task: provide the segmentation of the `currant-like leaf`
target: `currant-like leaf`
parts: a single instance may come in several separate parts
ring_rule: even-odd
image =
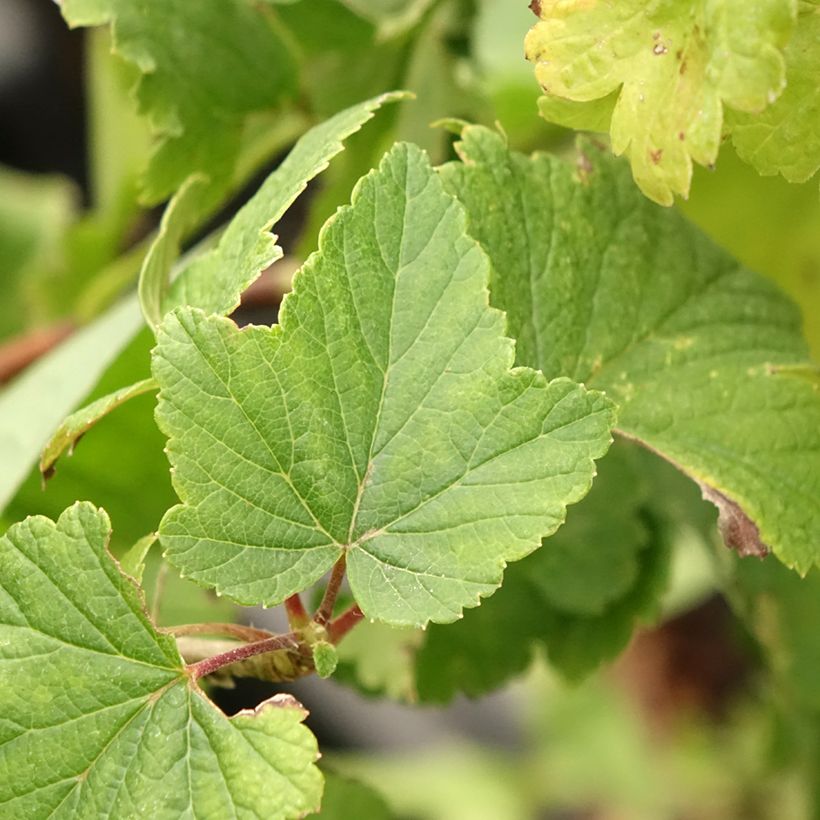
[[[11,528],[0,542],[0,812],[7,817],[54,818],[143,817],[157,818],[246,816],[264,818],[298,817],[318,807],[323,779],[314,764],[318,754],[314,738],[302,724],[305,712],[293,699],[281,695],[229,720],[210,704],[185,671],[173,638],[157,633],[146,614],[137,588],[123,575],[105,550],[110,527],[105,513],[86,503],[67,509],[57,523],[37,516]]]
[[[141,70],[142,76],[135,90],[140,110],[149,117],[160,139],[143,181],[143,197],[152,204],[172,194],[191,173],[202,171],[216,188],[230,182],[248,116],[275,107],[295,91],[295,65],[288,49],[272,23],[269,10],[245,0],[204,0],[193,5],[184,0],[145,0],[137,4],[128,0],[61,0],[62,13],[70,26],[88,26],[112,23],[114,50]]]
[[[810,380],[789,376],[790,368],[809,364],[798,311],[771,283],[738,264],[680,216],[649,204],[634,188],[624,166],[590,144],[582,149],[579,175],[569,165],[541,154],[530,159],[508,151],[501,137],[485,129],[469,127],[459,148],[464,161],[443,168],[446,185],[467,207],[470,231],[490,254],[496,274],[492,286],[493,303],[506,310],[517,342],[518,363],[540,368],[548,376],[564,374],[607,392],[619,405],[618,430],[661,454],[700,484],[705,496],[719,507],[724,539],[743,554],[764,554],[769,548],[787,565],[804,572],[820,558],[820,392]]]
[[[732,133],[732,140],[740,157],[752,165],[763,175],[781,173],[789,182],[802,182],[813,176],[820,167],[820,84],[817,79],[820,73],[820,2],[816,0],[801,0],[796,31],[785,50],[787,63],[786,88],[780,97],[762,113],[755,115],[734,113],[728,118]]]
[[[513,369],[513,342],[504,335],[504,316],[488,306],[489,262],[477,243],[466,235],[462,208],[444,190],[422,151],[400,144],[357,186],[351,206],[341,210],[322,232],[320,251],[307,261],[283,305],[278,327],[237,329],[231,321],[189,309],[177,309],[160,327],[153,371],[161,387],[157,419],[168,440],[175,486],[183,503],[167,513],[159,532],[169,560],[190,577],[244,603],[276,603],[314,583],[344,554],[352,593],[367,616],[399,625],[450,621],[500,584],[505,562],[525,556],[562,523],[566,505],[580,499],[590,487],[594,459],[606,452],[613,417],[609,401],[564,378],[549,382],[530,368]]]
[[[796,0],[757,0],[751,3],[740,0],[623,0],[617,3],[588,2],[584,0],[542,0],[533,4],[542,18],[526,36],[526,55],[535,65],[536,78],[548,95],[582,103],[601,99],[619,91],[610,122],[613,151],[629,156],[635,180],[647,196],[661,203],[670,205],[675,193],[687,195],[694,161],[707,165],[716,161],[721,135],[724,104],[741,111],[759,112],[778,97],[785,85],[785,62],[783,51],[794,26]]]

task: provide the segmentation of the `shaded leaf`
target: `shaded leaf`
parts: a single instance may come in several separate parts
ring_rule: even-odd
[[[149,378],[134,383],[98,399],[67,417],[52,436],[41,453],[39,469],[41,473],[47,474],[54,469],[54,464],[67,448],[70,453],[77,442],[87,431],[103,417],[130,399],[157,389],[157,384],[153,379]]]
[[[290,53],[272,23],[271,12],[262,5],[239,0],[208,0],[192,5],[184,0],[147,0],[138,4],[125,0],[61,0],[62,13],[71,26],[112,25],[114,50],[143,72],[135,91],[140,110],[151,120],[159,139],[143,181],[143,197],[153,204],[169,196],[190,174],[200,171],[207,175],[216,189],[224,188],[231,180],[248,115],[275,107],[295,92],[295,66]]]

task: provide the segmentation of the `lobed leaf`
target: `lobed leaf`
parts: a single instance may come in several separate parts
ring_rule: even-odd
[[[217,190],[230,183],[248,115],[274,108],[295,93],[295,65],[290,52],[272,24],[271,13],[261,5],[241,0],[207,0],[193,4],[183,0],[145,0],[137,4],[126,0],[61,0],[62,13],[70,26],[112,25],[114,50],[143,73],[135,89],[140,111],[149,117],[160,138],[143,180],[143,196],[148,203],[156,203],[172,194],[191,173],[203,172]]]
[[[791,367],[809,365],[797,309],[769,282],[741,266],[676,213],[657,208],[638,194],[623,167],[590,144],[582,148],[579,174],[563,162],[540,154],[529,158],[508,151],[501,136],[482,128],[468,127],[458,151],[465,162],[449,164],[441,171],[446,185],[466,205],[472,233],[488,252],[497,273],[491,287],[494,304],[507,311],[520,363],[539,368],[549,376],[564,374],[604,391],[619,405],[618,432],[653,449],[697,481],[706,497],[719,507],[724,538],[742,554],[764,554],[770,548],[785,564],[803,573],[820,560],[820,395],[813,381],[788,375]]]
[[[796,8],[796,0],[758,0],[752,4],[741,0],[622,0],[616,4],[582,0],[542,0],[533,4],[541,19],[526,36],[526,57],[534,63],[536,76],[547,95],[579,103],[594,102],[618,93],[610,124],[613,151],[629,156],[635,180],[647,196],[662,204],[672,204],[674,194],[687,195],[691,179],[692,160],[708,166],[716,160],[722,132],[724,104],[739,111],[760,112],[780,95],[786,84],[784,48],[793,30]],[[541,111],[548,114],[552,104],[546,104]]]
[[[606,452],[613,417],[609,401],[564,378],[549,382],[530,368],[513,369],[513,342],[504,335],[504,315],[488,306],[489,260],[465,232],[463,210],[444,190],[421,150],[398,144],[357,187],[350,207],[342,209],[323,231],[319,252],[307,261],[282,307],[279,327],[238,329],[231,321],[182,308],[169,315],[160,328],[153,369],[161,388],[157,420],[168,437],[174,484],[182,502],[164,517],[159,534],[169,560],[188,576],[241,602],[274,604],[314,583],[344,554],[352,593],[367,616],[399,625],[451,621],[500,584],[505,562],[525,556],[562,523],[566,505],[580,499],[590,487],[594,459]]]
[[[291,697],[278,696],[229,720],[210,704],[185,672],[173,638],[157,633],[144,611],[138,589],[120,571],[105,550],[110,528],[105,513],[84,502],[66,510],[57,523],[37,516],[11,528],[0,541],[0,800],[4,816],[65,818],[147,816],[158,818],[210,816],[296,817],[318,807],[322,778],[314,764],[317,754],[314,738],[301,724],[305,713]]]

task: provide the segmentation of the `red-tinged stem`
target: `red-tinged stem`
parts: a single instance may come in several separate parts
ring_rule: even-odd
[[[6,341],[0,347],[0,382],[5,382],[23,370],[40,357],[49,351],[69,336],[74,329],[73,323],[64,322],[53,326],[33,331]]]
[[[344,578],[346,566],[346,558],[344,553],[334,565],[320,605],[313,618],[314,622],[322,626],[326,626],[331,619],[338,593]]]
[[[186,670],[190,677],[195,680],[208,675],[224,667],[257,655],[284,649],[299,649],[299,635],[294,632],[281,635],[274,636],[265,640],[243,645],[217,655],[187,666]]]
[[[328,624],[328,636],[332,644],[338,644],[345,635],[364,619],[364,615],[358,605],[354,605],[341,614]]]
[[[172,626],[160,628],[158,631],[177,636],[206,635],[224,635],[248,642],[256,642],[269,639],[274,636],[271,632],[244,625],[228,623],[198,623]]]
[[[284,603],[290,628],[296,630],[304,626],[309,622],[310,618],[309,614],[305,608],[299,594],[297,593],[287,598]]]

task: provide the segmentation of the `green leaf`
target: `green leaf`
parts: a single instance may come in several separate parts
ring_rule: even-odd
[[[624,648],[632,633],[636,619],[652,613],[665,573],[668,551],[646,507],[647,486],[641,481],[641,464],[631,447],[618,443],[599,465],[599,473],[588,496],[569,512],[566,524],[543,544],[540,550],[508,569],[502,589],[455,625],[430,628],[415,658],[417,691],[420,701],[448,702],[459,691],[474,697],[489,692],[530,666],[535,646],[545,647],[551,663],[569,680],[578,680],[593,671],[602,661],[612,659]]]
[[[415,652],[423,642],[424,631],[418,629],[403,627],[392,627],[379,622],[363,621],[344,637],[338,647],[339,662],[335,674],[335,680],[351,685],[367,695],[385,695],[393,700],[409,702],[416,702],[414,660]]]
[[[623,0],[617,3],[543,0],[537,4],[541,19],[526,36],[526,57],[535,64],[536,77],[547,94],[581,103],[598,100],[618,92],[610,127],[614,152],[629,156],[635,180],[647,196],[663,204],[672,204],[674,194],[688,194],[693,160],[707,166],[716,160],[721,137],[724,104],[741,111],[759,112],[778,97],[786,83],[783,51],[794,26],[796,0],[690,0],[686,3],[675,0]]]
[[[357,780],[350,779],[325,770],[325,788],[322,800],[322,806],[319,816],[322,820],[350,820],[355,817],[364,820],[391,820],[395,817],[380,794]]]
[[[241,0],[208,0],[193,5],[183,0],[149,0],[136,4],[127,0],[62,0],[62,13],[72,27],[112,23],[114,51],[138,67],[143,74],[135,89],[140,111],[150,118],[159,139],[143,182],[143,197],[151,204],[170,196],[190,174],[201,171],[210,178],[215,188],[225,187],[231,180],[248,115],[275,107],[295,92],[295,68],[292,57],[273,25],[272,13],[261,5]]]
[[[307,186],[308,182],[327,168],[331,159],[343,150],[343,140],[359,130],[381,106],[408,97],[404,92],[392,92],[378,96],[347,109],[313,128],[301,137],[282,164],[271,173],[253,197],[242,207],[227,227],[216,248],[192,260],[174,281],[168,294],[164,294],[173,261],[177,257],[180,238],[186,231],[198,206],[199,185],[194,178],[174,197],[166,214],[160,234],[149,252],[141,276],[144,310],[149,321],[156,326],[165,313],[178,306],[194,306],[210,313],[228,314],[238,306],[241,293],[271,264],[282,257],[283,251],[276,243],[277,237],[269,231]]]
[[[817,638],[817,624],[820,617],[820,574],[815,569],[802,579],[781,567],[764,562],[741,562],[736,565],[735,585],[743,617],[769,653],[772,669],[781,689],[801,709],[820,713],[820,693],[817,682],[820,671],[820,643]]]
[[[64,420],[44,448],[41,454],[39,469],[45,475],[50,473],[59,457],[68,449],[70,454],[78,441],[87,431],[103,417],[130,399],[157,389],[157,384],[153,379],[149,378],[124,387],[97,400],[73,413]]]
[[[108,415],[102,416],[91,431],[76,442],[70,457],[62,457],[45,485],[36,461],[5,510],[10,521],[18,521],[32,514],[42,514],[55,519],[69,506],[78,500],[87,500],[106,510],[113,522],[112,551],[120,556],[147,532],[155,531],[163,514],[175,501],[164,449],[166,441],[153,420],[156,399],[154,395],[145,394],[130,400]],[[155,343],[154,335],[143,325],[142,329],[106,369],[91,393],[82,397],[85,404],[110,395],[124,383],[150,376],[150,351]],[[134,317],[140,320],[135,298],[130,301]],[[74,365],[80,373],[82,366]]]
[[[157,536],[154,532],[139,539],[134,545],[120,560],[120,566],[123,572],[134,578],[137,583],[141,583],[146,565],[146,558],[151,547],[157,540]]]
[[[319,641],[313,645],[312,649],[313,659],[317,674],[322,678],[327,678],[333,675],[338,663],[338,657],[335,646],[325,641]]]
[[[697,170],[691,198],[680,206],[684,213],[744,264],[770,277],[793,298],[803,311],[804,331],[814,361],[820,361],[820,313],[814,307],[820,303],[820,276],[813,276],[811,271],[820,269],[820,198],[814,183],[789,184],[781,177],[763,177],[739,159],[728,145],[722,149],[720,165],[713,171]]]
[[[657,208],[637,193],[623,166],[592,145],[582,147],[580,178],[568,164],[543,155],[528,158],[508,151],[501,137],[484,128],[466,128],[459,150],[466,162],[444,167],[445,184],[467,207],[471,232],[489,253],[497,274],[491,286],[494,304],[507,312],[521,364],[540,368],[547,376],[566,375],[605,392],[619,405],[618,431],[658,452],[699,483],[705,496],[719,507],[725,541],[742,553],[761,554],[769,548],[787,565],[804,573],[820,556],[820,394],[808,380],[793,378],[780,369],[808,363],[797,310],[771,283],[741,266],[676,213]]]
[[[37,516],[15,526],[0,541],[0,751],[0,770],[10,774],[0,779],[0,803],[6,816],[71,818],[126,817],[234,816],[241,807],[254,816],[285,818],[317,809],[322,778],[314,764],[317,754],[315,740],[302,723],[304,712],[291,698],[281,695],[229,720],[210,704],[185,672],[173,638],[157,633],[146,615],[137,588],[118,569],[105,550],[110,527],[106,514],[85,503],[66,510],[57,523]]]
[[[820,70],[820,4],[815,0],[802,0],[795,35],[790,41],[785,52],[787,62],[786,87],[782,95],[762,113],[754,116],[738,113],[729,118],[733,142],[740,157],[752,165],[762,174],[782,174],[789,182],[802,182],[813,176],[820,167],[820,88],[817,81]]]
[[[378,26],[381,37],[385,38],[412,27],[420,21],[429,7],[433,4],[434,0],[341,0],[344,4],[361,16]]]
[[[505,563],[525,556],[562,523],[566,505],[580,499],[590,487],[594,459],[606,452],[613,417],[609,401],[563,378],[547,383],[537,371],[512,367],[514,343],[504,336],[504,316],[487,304],[488,259],[465,233],[463,209],[445,192],[420,149],[400,144],[355,189],[352,206],[341,210],[323,231],[319,251],[304,265],[282,307],[279,327],[238,329],[231,321],[183,308],[166,318],[158,337],[153,371],[161,387],[157,419],[168,437],[175,487],[183,503],[167,513],[159,531],[168,559],[187,575],[241,602],[274,604],[314,583],[345,553],[351,592],[367,616],[401,626],[450,621],[499,586]]]
[[[105,369],[134,335],[141,324],[136,298],[129,298],[112,308],[91,324],[76,333],[65,342],[40,359],[0,393],[0,462],[3,466],[0,482],[0,509],[4,508],[37,460],[38,455],[48,438],[64,418],[91,389]]]

